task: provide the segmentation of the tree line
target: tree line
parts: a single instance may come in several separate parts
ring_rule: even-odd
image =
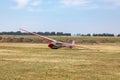
[[[35,33],[46,36],[71,36],[71,33],[67,33],[59,32],[33,32]],[[16,32],[0,32],[0,35],[30,35],[32,34],[21,32],[22,31],[18,31]]]
[[[56,32],[33,32],[44,36],[72,36],[72,34],[70,33]],[[106,37],[104,36],[111,37],[116,37],[114,36],[120,37],[120,34],[116,35],[108,33],[103,33],[101,34],[76,34],[73,36],[101,36]],[[16,32],[0,32],[0,35],[30,35],[32,34],[21,32],[22,31],[18,31]]]
[[[114,36],[120,37],[120,34],[117,35],[108,33],[103,33],[101,34],[78,34],[75,36],[101,36],[106,37],[104,36],[109,37],[116,37]]]

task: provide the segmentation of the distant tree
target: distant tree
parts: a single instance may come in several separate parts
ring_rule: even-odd
[[[21,31],[17,31],[16,34],[17,35],[22,35]]]
[[[119,37],[120,37],[120,34],[116,35]]]
[[[91,34],[81,34],[81,36],[91,36]]]
[[[93,34],[93,36],[104,36],[113,37],[114,35],[115,34],[104,33],[102,34]]]
[[[87,36],[91,36],[91,34],[87,34]]]
[[[71,33],[64,33],[64,36],[71,36]]]
[[[46,37],[47,36],[51,35],[51,33],[49,32],[45,32]]]
[[[39,34],[39,35],[43,35],[47,36],[52,35],[60,35],[71,36],[71,33],[67,33],[59,32],[55,33],[57,32],[33,32]],[[19,31],[15,32],[0,32],[0,35],[31,35],[31,34]]]
[[[41,35],[45,35],[44,34],[43,32],[37,32],[37,34]]]
[[[59,36],[62,36],[63,34],[63,32],[57,32],[58,37]]]
[[[57,34],[55,32],[51,32],[51,35],[54,36]]]

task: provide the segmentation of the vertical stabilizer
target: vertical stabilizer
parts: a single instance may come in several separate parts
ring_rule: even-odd
[[[72,44],[75,45],[75,40],[74,41],[73,39]]]

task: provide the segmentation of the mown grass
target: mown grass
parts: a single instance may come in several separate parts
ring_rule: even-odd
[[[89,50],[81,49],[69,49],[65,48],[56,50],[49,49],[47,46],[47,44],[39,44],[33,43],[35,44],[25,43],[0,43],[0,80],[120,80],[120,44],[100,44],[90,45],[84,44],[83,46],[99,49],[100,51]]]

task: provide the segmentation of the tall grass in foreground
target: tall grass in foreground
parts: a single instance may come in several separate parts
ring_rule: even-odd
[[[0,43],[0,80],[119,80],[120,78],[120,45],[118,44],[109,44],[89,45],[82,45],[85,46],[99,49],[102,51],[93,51],[81,49],[64,49],[66,48],[55,50],[49,49],[46,44],[37,44],[19,43]]]

